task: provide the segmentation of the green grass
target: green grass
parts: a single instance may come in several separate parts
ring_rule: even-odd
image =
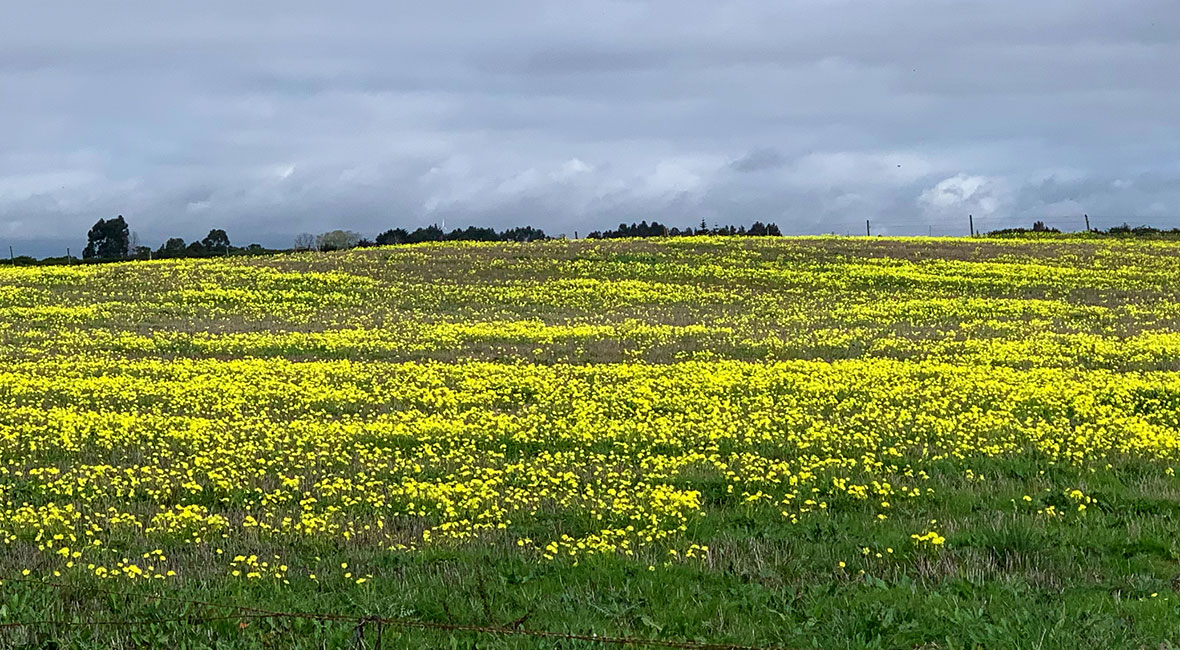
[[[112,589],[111,582],[75,583],[64,589],[6,581],[0,606],[4,620],[70,619],[115,620],[210,615],[214,610],[155,601],[137,594],[162,593],[174,598],[241,604],[282,611],[338,613],[354,617],[380,616],[446,623],[501,626],[523,619],[526,629],[794,647],[857,648],[967,648],[1168,647],[1176,638],[1180,609],[1176,500],[1161,494],[1160,482],[1129,472],[1068,476],[1102,499],[1081,525],[1049,522],[1010,502],[1030,493],[1039,505],[1061,500],[1039,489],[1038,470],[1033,465],[1009,468],[1009,474],[1030,474],[1032,479],[1000,478],[973,485],[940,484],[941,497],[918,513],[901,508],[884,522],[854,508],[795,524],[766,525],[766,518],[742,508],[718,503],[692,533],[710,544],[714,559],[706,566],[673,564],[649,570],[643,563],[612,557],[539,564],[502,547],[421,550],[413,554],[363,553],[355,549],[305,548],[301,551],[363,562],[376,577],[360,589],[334,582],[279,585],[217,579],[162,590],[126,584],[120,597],[87,588]],[[161,623],[124,629],[44,627],[3,630],[4,643],[16,647],[55,647],[54,642],[83,647],[325,647],[338,647],[353,642],[354,624],[293,619],[241,620],[199,624]],[[553,647],[549,640],[389,628],[382,633],[385,647]],[[914,549],[908,535],[930,515],[954,524],[947,547],[937,552]],[[563,642],[563,647],[589,647],[593,644]]]

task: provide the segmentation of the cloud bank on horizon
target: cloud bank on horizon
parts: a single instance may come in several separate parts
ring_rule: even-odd
[[[1036,219],[1075,229],[1083,212],[1102,219],[1180,226],[1180,94],[1174,66],[1180,59],[1180,16],[1171,0],[1048,0],[1044,2],[931,0],[650,1],[618,0],[392,3],[373,0],[168,3],[134,0],[113,3],[47,0],[10,9],[0,27],[0,240],[39,255],[82,240],[95,219],[122,214],[153,248],[168,235],[196,239],[213,226],[227,229],[235,242],[286,246],[298,232],[345,228],[371,234],[392,226],[532,225],[567,235],[645,218],[675,225],[776,221],[787,233],[862,232],[865,218],[881,233],[962,233],[968,212],[982,229],[1026,224]]]

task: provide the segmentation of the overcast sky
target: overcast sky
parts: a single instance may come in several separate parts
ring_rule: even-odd
[[[971,212],[982,228],[1044,220],[1065,227],[1080,227],[1080,216],[1180,226],[1180,20],[1175,0],[943,0],[756,0],[427,2],[260,0],[221,2],[39,0],[8,5],[0,22],[0,242],[37,256],[80,245],[94,220],[123,213],[143,242],[156,248],[165,237],[200,238],[211,227],[224,227],[234,242],[289,246],[295,233],[345,227],[371,236],[391,226],[535,225],[557,235],[646,219],[677,225],[776,221],[788,232],[862,232],[867,217],[879,233],[961,233]]]

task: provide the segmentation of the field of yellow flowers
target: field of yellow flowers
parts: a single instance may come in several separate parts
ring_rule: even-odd
[[[177,608],[145,594],[442,622],[800,647],[1163,647],[1180,642],[1180,393],[1180,244],[1143,241],[695,237],[659,240],[427,245],[277,256],[0,269],[0,621],[149,618]],[[355,631],[299,621],[227,622],[199,626],[161,623],[124,630],[77,625],[0,629],[0,646],[127,647],[184,643],[185,647],[315,647],[346,643]],[[403,629],[385,634],[386,647],[474,647],[475,638]],[[553,647],[525,639],[479,638],[478,647]]]

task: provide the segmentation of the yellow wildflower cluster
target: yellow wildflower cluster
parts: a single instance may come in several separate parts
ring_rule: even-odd
[[[1180,282],[1178,266],[1157,260],[1167,244],[1087,245],[1046,256],[1045,242],[1013,243],[982,260],[975,249],[948,244],[942,258],[922,259],[920,245],[893,240],[844,251],[840,240],[753,241],[694,238],[641,244],[558,242],[528,246],[449,245],[256,259],[192,260],[80,267],[13,268],[0,271],[0,349],[9,361],[0,368],[0,540],[11,547],[30,546],[52,570],[87,568],[93,575],[160,578],[175,574],[164,553],[128,561],[125,549],[165,547],[216,560],[233,577],[285,581],[294,574],[282,560],[259,549],[304,544],[409,551],[428,546],[497,543],[547,562],[604,554],[696,561],[712,553],[695,534],[712,509],[739,508],[795,522],[858,508],[881,520],[936,493],[931,476],[949,463],[968,481],[985,482],[987,461],[1031,453],[1048,463],[1100,469],[1114,458],[1134,458],[1163,466],[1180,461],[1180,305],[1165,293]],[[1078,513],[1097,503],[1081,489],[1054,487]],[[917,546],[942,546],[947,538],[932,529],[912,536]],[[1060,518],[1061,505],[1044,504],[1040,513]]]
[[[915,534],[911,536],[915,544],[919,546],[927,545],[932,546],[940,546],[944,544],[946,540],[946,538],[934,531],[928,531],[922,534]]]

